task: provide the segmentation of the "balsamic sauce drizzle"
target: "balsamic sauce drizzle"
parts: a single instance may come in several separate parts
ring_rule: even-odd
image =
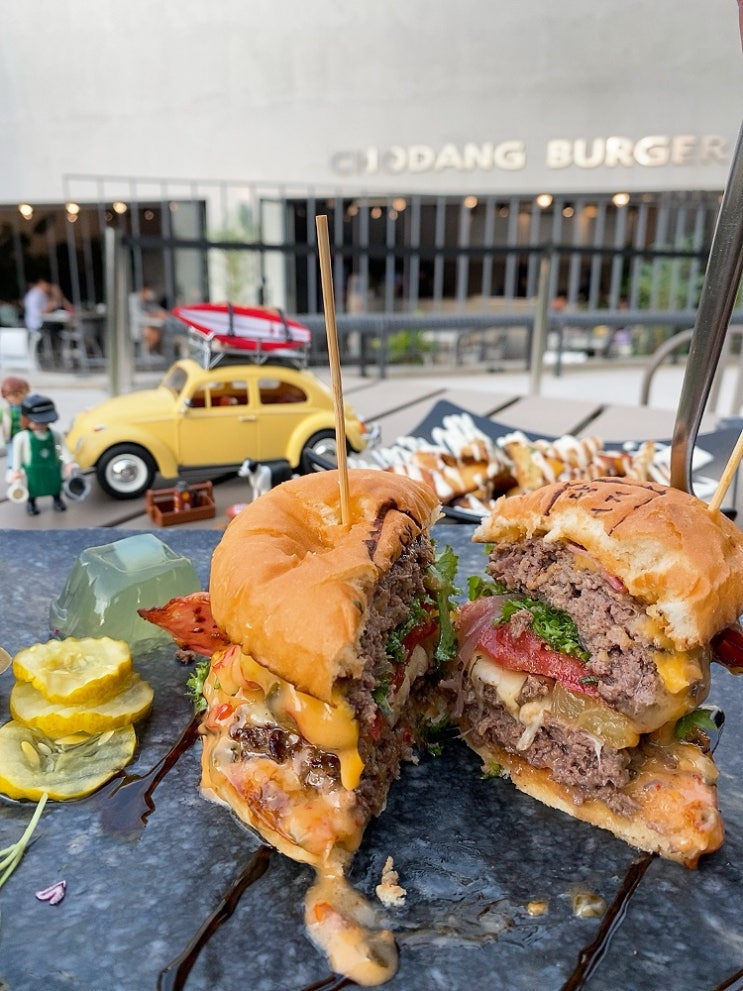
[[[573,972],[563,985],[560,991],[579,991],[598,966],[606,953],[613,936],[624,920],[629,902],[656,855],[648,853],[633,861],[616,896],[603,917],[601,925],[595,939],[580,951],[577,964]]]
[[[156,787],[185,751],[191,747],[197,738],[201,716],[196,713],[172,747],[148,772],[142,775],[131,774],[121,771],[92,797],[101,807],[101,822],[106,832],[123,834],[130,837],[139,833],[144,827],[149,816],[155,807],[152,795]]]
[[[715,987],[712,991],[741,991],[743,988],[743,967],[720,984]]]
[[[332,974],[327,977],[304,988],[302,991],[340,991],[340,989],[348,987],[355,987],[359,986],[349,978],[336,974]]]
[[[201,950],[220,925],[232,915],[244,891],[252,884],[261,878],[267,869],[272,851],[267,845],[261,845],[211,915],[209,915],[193,938],[180,954],[176,957],[158,974],[157,991],[180,991],[184,988],[186,980]]]

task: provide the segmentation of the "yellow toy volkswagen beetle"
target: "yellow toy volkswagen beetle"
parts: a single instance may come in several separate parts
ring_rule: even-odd
[[[309,370],[281,364],[227,363],[208,368],[191,358],[183,358],[172,365],[157,387],[112,398],[76,415],[65,440],[76,463],[83,469],[93,469],[104,492],[117,499],[133,499],[151,488],[157,474],[169,479],[198,470],[201,477],[237,470],[247,458],[257,462],[286,460],[294,471],[311,471],[313,454],[336,461],[335,422],[332,391]],[[358,417],[349,404],[345,404],[346,443],[349,451],[362,451],[375,436],[375,430]]]

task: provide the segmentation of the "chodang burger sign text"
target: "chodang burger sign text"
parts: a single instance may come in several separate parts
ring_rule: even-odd
[[[696,166],[728,164],[730,155],[730,144],[727,138],[716,135],[652,135],[636,139],[620,136],[569,139],[559,138],[548,140],[540,155],[544,167],[557,170],[572,168],[585,169],[626,167],[654,168],[668,166]],[[331,169],[339,175],[410,174],[433,173],[448,171],[462,172],[483,171],[516,171],[525,169],[529,158],[525,141],[508,140],[501,142],[468,142],[461,144],[447,143],[439,147],[424,144],[394,145],[386,149],[371,147],[361,150],[336,152],[331,159]]]

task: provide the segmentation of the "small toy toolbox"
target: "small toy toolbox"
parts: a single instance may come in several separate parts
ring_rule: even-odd
[[[148,490],[146,494],[146,507],[148,515],[159,526],[167,526],[214,518],[216,513],[211,480],[188,485],[182,482],[172,488]]]

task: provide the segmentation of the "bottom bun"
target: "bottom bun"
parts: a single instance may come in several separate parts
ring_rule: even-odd
[[[291,774],[268,758],[255,758],[245,767],[241,761],[229,761],[226,757],[232,750],[227,734],[208,733],[203,736],[201,791],[205,798],[229,807],[243,823],[257,832],[261,839],[289,858],[318,868],[333,864],[341,866],[347,862],[361,841],[366,820],[355,813],[354,793],[339,789],[338,808],[327,807],[325,803],[317,802],[313,804],[305,799]]]
[[[631,794],[639,809],[630,817],[617,814],[599,799],[589,799],[576,803],[567,787],[553,780],[548,768],[536,768],[520,757],[497,745],[468,739],[465,728],[461,727],[470,748],[482,758],[488,771],[498,764],[519,790],[550,807],[610,832],[630,845],[692,868],[696,867],[700,856],[717,850],[724,841],[724,826],[717,805],[716,768],[710,756],[695,747],[693,767],[685,759],[674,769],[660,768],[656,761],[648,761],[631,783]],[[693,744],[679,744],[678,747],[693,747]]]

